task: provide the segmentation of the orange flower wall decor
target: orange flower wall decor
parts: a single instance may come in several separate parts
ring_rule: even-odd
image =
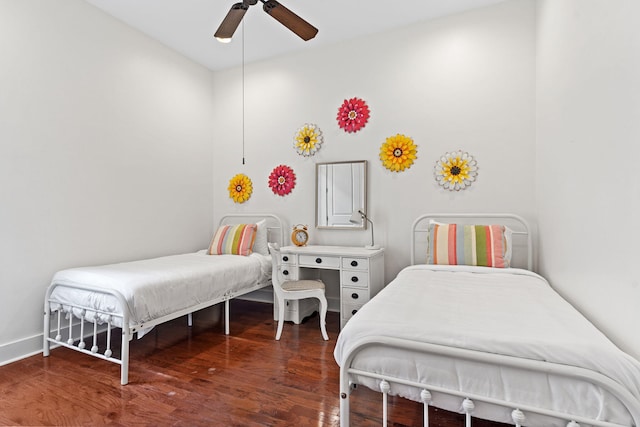
[[[400,134],[394,136],[388,137],[381,147],[379,157],[385,167],[394,172],[400,172],[411,167],[417,157],[417,147],[414,143],[412,138]]]
[[[369,119],[370,113],[369,107],[367,105],[364,100],[357,98],[352,98],[344,101],[338,110],[337,119],[339,127],[343,129],[346,132],[353,133],[358,131],[364,127]]]
[[[252,192],[252,182],[250,178],[244,174],[236,174],[229,182],[228,189],[230,198],[232,198],[235,203],[243,203],[248,200],[251,196]]]

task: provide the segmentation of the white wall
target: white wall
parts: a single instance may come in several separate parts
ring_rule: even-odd
[[[640,357],[639,325],[640,277],[635,264],[640,253],[637,244],[640,239],[640,182],[636,172],[640,149],[640,36],[637,21],[640,11],[640,3],[634,0],[620,0],[615,2],[570,0],[560,1],[542,0],[537,5],[537,164],[536,173],[538,216],[540,232],[540,269],[550,282],[616,343],[631,354]]]
[[[388,281],[409,262],[409,227],[415,216],[428,211],[511,211],[535,220],[534,190],[535,122],[535,10],[533,0],[516,0],[370,37],[246,66],[246,165],[242,165],[241,89],[239,68],[212,74],[80,0],[60,2],[0,0],[0,150],[1,198],[0,239],[0,363],[36,350],[41,346],[41,307],[44,291],[53,273],[61,268],[134,259],[197,249],[207,244],[214,224],[224,212],[273,211],[283,216],[289,226],[300,222],[311,225],[311,243],[365,245],[369,232],[314,230],[315,163],[353,159],[369,160],[369,212],[376,225],[376,240],[387,248],[386,277]],[[480,167],[478,181],[467,191],[453,193],[439,189],[433,177],[433,167],[439,155],[461,148],[475,155]],[[384,169],[377,156],[384,138],[398,133],[410,135],[418,145],[418,160],[407,172],[393,173]],[[366,99],[373,112],[368,126],[354,135],[340,131],[334,118],[343,99],[356,96]],[[325,145],[315,157],[303,158],[293,150],[293,134],[305,122],[317,123],[324,131]],[[287,197],[275,196],[267,186],[268,173],[279,164],[292,165],[299,179],[296,189]],[[228,179],[241,171],[254,179],[254,195],[246,204],[236,205],[227,196]],[[240,43],[229,45],[240,55]]]
[[[289,226],[299,223],[310,225],[311,243],[365,245],[369,240],[369,231],[316,230],[314,226],[315,162],[366,159],[369,163],[369,213],[375,224],[376,241],[386,247],[386,280],[390,279],[409,262],[410,225],[419,214],[431,211],[509,211],[534,219],[535,96],[535,7],[531,0],[516,0],[329,47],[246,65],[245,138],[246,164],[242,166],[241,69],[237,68],[216,73],[214,77],[216,100],[214,143],[216,155],[214,160],[215,218],[229,211],[272,211],[282,215]],[[434,163],[442,154],[462,148],[476,157],[479,165],[479,179],[467,190],[455,193],[440,189],[433,178]],[[381,144],[396,132],[408,135],[418,144],[418,158],[410,170],[394,174],[383,167],[378,157]],[[338,127],[335,117],[342,100],[355,96],[365,99],[371,108],[371,117],[367,127],[355,134],[347,134]],[[293,147],[294,132],[306,122],[318,124],[324,133],[324,145],[313,158],[298,156]],[[273,194],[267,184],[268,174],[279,164],[291,165],[297,176],[297,186],[290,195],[283,197]],[[243,204],[234,204],[226,192],[229,179],[237,173],[245,173],[253,180],[253,197]],[[240,39],[229,45],[240,56]],[[251,40],[246,39],[245,50],[251,49]]]
[[[0,363],[42,348],[42,304],[45,290],[55,270],[74,266],[121,261],[198,249],[207,245],[210,234],[213,203],[211,125],[213,110],[211,73],[82,1],[0,0],[0,187]]]

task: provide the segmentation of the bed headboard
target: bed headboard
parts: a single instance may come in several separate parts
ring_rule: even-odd
[[[228,214],[222,216],[219,222],[219,226],[228,224],[247,223],[255,223],[265,218],[267,225],[267,236],[268,242],[275,243],[283,246],[284,240],[284,231],[282,219],[274,214],[252,213],[234,213]]]
[[[414,222],[412,226],[411,243],[411,265],[424,263],[426,260],[428,241],[429,222],[432,220],[442,222],[485,225],[498,224],[508,226],[513,232],[513,265],[518,266],[533,271],[533,241],[530,227],[528,222],[523,218],[515,214],[497,213],[432,213],[419,216]]]

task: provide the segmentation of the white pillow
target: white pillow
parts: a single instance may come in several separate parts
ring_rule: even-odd
[[[253,247],[253,251],[260,254],[265,255],[269,255],[269,251],[267,243],[268,241],[268,233],[266,219],[264,219],[257,222],[257,232]]]

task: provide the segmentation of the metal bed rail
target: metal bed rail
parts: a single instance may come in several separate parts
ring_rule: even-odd
[[[549,416],[567,422],[567,427],[579,427],[580,423],[598,427],[629,427],[620,424],[592,419],[578,415],[558,411],[465,392],[361,370],[351,366],[359,352],[369,347],[380,346],[448,357],[554,375],[585,381],[595,385],[610,393],[622,403],[633,420],[635,426],[640,426],[640,401],[631,392],[614,380],[601,373],[584,368],[497,354],[382,336],[373,336],[358,340],[342,360],[340,371],[340,426],[345,427],[350,426],[350,408],[349,397],[356,384],[355,375],[380,380],[380,390],[383,396],[383,426],[387,426],[387,397],[391,390],[392,384],[399,384],[416,388],[421,390],[421,399],[424,406],[424,426],[429,427],[428,411],[432,391],[462,398],[461,406],[465,412],[467,427],[471,427],[471,414],[475,406],[474,401],[482,402],[504,407],[511,411],[511,417],[515,426],[524,425],[527,413]]]
[[[129,362],[129,345],[135,333],[183,316],[188,315],[188,325],[192,327],[192,313],[199,310],[224,302],[224,326],[226,335],[230,335],[230,310],[229,301],[236,297],[271,285],[270,281],[258,283],[252,287],[239,292],[228,291],[222,297],[180,310],[152,321],[131,325],[128,306],[124,297],[118,291],[79,285],[53,284],[47,289],[44,308],[44,326],[43,357],[49,356],[51,343],[62,346],[121,365],[121,384],[125,386],[128,382]],[[51,294],[56,287],[72,288],[114,296],[118,300],[119,308],[116,312],[108,312],[65,302],[61,302],[52,298]],[[112,328],[121,328],[122,334],[120,358],[114,357],[110,345]],[[99,352],[98,337],[99,333],[98,329],[99,319],[107,318],[106,341],[103,354]],[[93,327],[92,339],[93,343],[92,347],[88,350],[86,348],[84,328],[85,323],[91,323]],[[67,340],[62,335],[61,323],[63,314],[68,322]],[[57,318],[57,325],[53,338],[51,332],[51,320],[52,316]],[[74,317],[80,319],[79,325],[73,326]],[[78,337],[74,337],[73,330],[80,328]],[[86,318],[87,314],[94,319],[90,322]],[[121,319],[115,323],[114,319]]]
[[[118,291],[79,285],[53,284],[47,288],[44,305],[43,356],[47,357],[50,353],[50,343],[63,346],[77,351],[121,365],[121,384],[125,385],[128,381],[129,342],[133,335],[129,327],[130,314],[124,296]],[[118,302],[120,309],[116,312],[110,312],[80,305],[64,303],[51,298],[52,291],[58,287],[66,287],[104,294],[113,296]],[[119,323],[122,331],[120,358],[114,357],[111,348],[111,335],[115,319],[120,319]],[[98,341],[98,324],[104,323],[105,316],[107,325],[104,352],[99,354],[100,348]],[[92,323],[93,331],[88,335],[92,337],[92,346],[87,351],[85,340],[87,336],[84,329],[85,323]],[[67,339],[63,340],[61,326],[63,314],[68,322],[68,330]],[[53,315],[58,319],[54,337],[51,336],[51,319]],[[79,325],[75,326],[79,329],[77,337],[74,337],[74,327],[73,323],[74,317],[80,319]],[[87,313],[92,320],[87,321]],[[79,317],[76,313],[80,313]]]

